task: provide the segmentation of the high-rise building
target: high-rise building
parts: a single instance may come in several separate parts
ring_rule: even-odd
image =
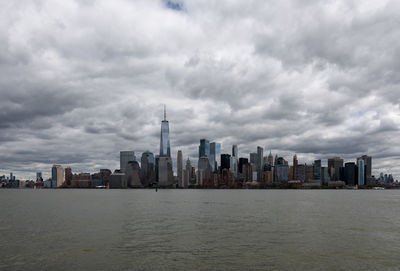
[[[143,185],[140,178],[140,167],[138,162],[136,161],[129,161],[125,171],[125,176],[127,183],[128,187],[135,188],[139,188],[143,187]]]
[[[161,187],[172,187],[174,184],[173,168],[172,161],[171,157],[165,156],[160,156],[158,159],[158,185]]]
[[[357,183],[357,167],[355,163],[353,162],[347,162],[349,163],[345,163],[344,176],[344,180],[347,185],[356,185]]]
[[[364,166],[366,167],[365,172],[365,176],[366,184],[373,184],[375,180],[372,177],[372,157],[370,156],[364,155],[362,156],[357,158],[357,162],[359,160],[363,160],[364,162]]]
[[[243,166],[248,163],[248,159],[246,158],[239,158],[238,169],[239,173],[243,173]]]
[[[232,157],[234,157],[238,158],[238,149],[237,145],[232,145]]]
[[[169,123],[166,118],[166,109],[164,105],[164,120],[162,120],[161,125],[160,145],[160,152],[159,156],[162,157],[171,157],[170,143],[169,130]]]
[[[177,157],[177,172],[178,182],[178,186],[182,188],[183,186],[184,188],[184,181],[183,183],[184,178],[183,173],[183,158],[182,151],[180,150],[178,150]]]
[[[65,168],[65,183],[67,186],[71,186],[72,184],[72,171],[70,167],[66,167],[68,168]]]
[[[229,171],[230,167],[230,156],[231,158],[230,154],[221,154],[221,170],[224,169],[228,169]]]
[[[268,156],[268,164],[273,165],[274,164],[273,161],[273,156],[271,150],[270,151],[270,152]]]
[[[63,169],[61,165],[53,165],[52,170],[52,176],[51,187],[60,187],[62,184],[64,179],[63,172],[64,174]]]
[[[211,172],[210,165],[209,161],[207,157],[200,157],[198,161],[198,171],[201,171],[201,174],[202,180],[209,180],[211,176]]]
[[[365,164],[363,159],[359,159],[358,161],[357,159],[358,175],[358,185],[362,186],[366,184],[365,181],[366,177],[365,170]]]
[[[43,181],[42,174],[42,172],[37,172],[36,175],[36,181],[39,182]]]
[[[128,162],[132,161],[136,161],[136,159],[134,151],[121,151],[120,154],[120,171],[124,173],[126,168],[128,164]]]
[[[306,181],[308,182],[313,180],[314,178],[314,166],[312,165],[306,165]]]
[[[185,171],[184,181],[184,185],[183,188],[188,188],[189,184],[191,183],[192,169],[191,163],[189,157],[188,158],[186,162]]]
[[[257,146],[257,181],[260,182],[262,181],[263,163],[263,148],[259,146]]]
[[[218,171],[218,167],[220,164],[221,146],[221,144],[219,143],[214,142],[210,143],[210,155],[209,159],[212,172],[214,172]]]
[[[338,157],[334,157],[336,158],[332,158],[328,159],[328,169],[331,181],[339,181],[340,179],[340,168],[343,167],[343,159],[342,159]]]
[[[140,174],[141,182],[144,187],[148,187],[152,185],[156,181],[155,162],[154,154],[150,151],[146,151],[142,153],[141,160],[141,165]]]
[[[199,152],[199,158],[206,157],[208,158],[210,155],[210,145],[209,140],[205,139],[201,139],[200,141]]]
[[[296,170],[297,169],[298,161],[296,153],[293,157],[293,173],[294,179],[298,180],[297,179]]]
[[[314,160],[314,180],[321,180],[321,160]]]
[[[305,182],[306,180],[306,166],[303,164],[297,164],[297,165],[292,167],[294,167],[294,180],[299,180],[297,181]]]
[[[321,167],[321,181],[323,185],[328,185],[328,184],[331,180],[329,174],[328,168],[326,167]]]
[[[277,181],[283,183],[288,182],[289,172],[289,168],[287,164],[278,164],[276,167],[276,175]]]

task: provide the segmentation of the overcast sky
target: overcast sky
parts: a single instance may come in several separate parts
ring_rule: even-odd
[[[222,143],[223,152],[231,153],[231,144],[238,144],[240,156],[248,157],[248,152],[255,152],[258,145],[291,161],[296,152],[302,164],[339,155],[349,162],[364,153],[373,156],[373,174],[384,172],[400,176],[400,1],[370,0],[321,1],[304,0],[256,1],[215,1],[109,0],[54,1],[21,0],[17,1],[2,1],[0,11],[0,175],[13,171],[20,178],[34,178],[36,171],[42,171],[45,177],[49,176],[52,163],[71,167],[74,172],[94,172],[101,168],[119,169],[119,150],[134,150],[139,158],[146,149],[158,154],[162,104],[167,104],[167,117],[170,122],[171,149],[174,159],[178,150],[182,148],[184,157],[190,156],[197,166],[199,138],[205,138]]]

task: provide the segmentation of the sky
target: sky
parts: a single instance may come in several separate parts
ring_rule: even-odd
[[[238,144],[240,157],[246,157],[261,145],[266,156],[270,151],[290,161],[296,152],[300,163],[312,163],[314,159],[324,159],[339,156],[350,162],[365,153],[373,157],[373,174],[392,173],[397,179],[400,175],[400,18],[400,1],[352,0],[339,1],[321,0],[240,1],[222,0],[197,1],[135,0],[89,0],[69,1],[22,0],[0,2],[0,175],[12,173],[20,178],[34,178],[37,171],[49,178],[52,164],[70,166],[74,172],[95,172],[101,168],[118,169],[120,150],[134,150],[139,159],[143,151],[159,152],[160,123],[163,117],[163,103],[167,108],[167,118],[170,124],[171,151],[175,160],[179,149],[197,165],[198,147],[201,138],[222,143],[222,152],[231,154],[231,144]]]

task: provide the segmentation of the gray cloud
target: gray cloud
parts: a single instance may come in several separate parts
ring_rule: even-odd
[[[400,176],[399,156],[400,94],[399,72],[400,6],[396,1],[280,1],[275,3],[218,1],[103,1],[78,1],[58,2],[42,0],[7,2],[0,17],[0,173],[14,172],[21,177],[33,177],[35,171],[43,171],[47,177],[52,163],[58,163],[72,167],[74,171],[94,171],[100,168],[117,168],[119,150],[134,149],[138,156],[147,149],[157,153],[163,104],[167,104],[173,154],[180,149],[196,163],[198,140],[205,137],[223,143],[223,152],[231,152],[231,144],[239,144],[239,154],[246,156],[260,145],[291,160],[292,154],[297,153],[301,161],[309,163],[316,159],[340,155],[349,161],[364,153],[372,154],[374,175],[384,171]]]

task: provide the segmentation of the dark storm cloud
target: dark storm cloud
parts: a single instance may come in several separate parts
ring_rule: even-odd
[[[72,167],[74,171],[94,171],[100,168],[118,168],[119,150],[135,150],[138,156],[147,149],[157,154],[159,146],[160,122],[163,116],[162,105],[167,104],[167,116],[170,123],[172,153],[182,148],[185,158],[190,155],[193,164],[197,164],[198,141],[201,137],[222,143],[224,153],[231,153],[231,144],[239,144],[239,154],[244,155],[256,151],[256,145],[262,146],[289,159],[296,152],[301,161],[309,163],[314,159],[340,155],[349,160],[366,153],[374,157],[374,173],[384,170],[400,175],[399,157],[400,94],[399,90],[400,54],[400,5],[395,1],[298,1],[261,2],[141,0],[137,1],[13,1],[6,4],[0,19],[0,172],[12,171],[31,178],[36,170],[41,170],[48,176],[51,164],[56,163]]]

